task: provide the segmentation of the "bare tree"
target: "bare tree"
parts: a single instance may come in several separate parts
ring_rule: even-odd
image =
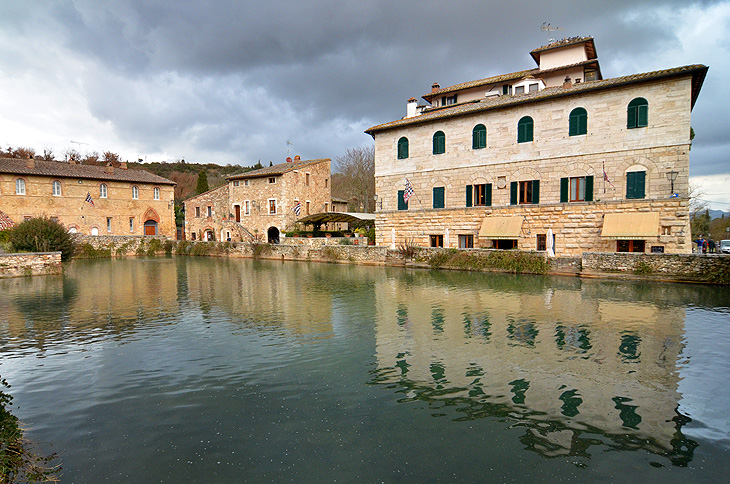
[[[35,154],[35,150],[32,148],[24,147],[20,147],[12,150],[11,156],[14,158],[29,159],[34,158]]]
[[[351,204],[350,210],[368,212],[372,212],[374,208],[375,183],[374,172],[374,146],[350,148],[346,150],[344,155],[336,158],[337,170],[342,176],[337,178],[340,183],[336,190],[332,188],[338,195],[348,200]]]
[[[109,151],[105,151],[102,156],[102,160],[105,164],[110,162],[114,163],[118,163],[122,161],[121,157],[117,154]]]
[[[64,161],[67,162],[74,162],[78,163],[82,159],[80,154],[76,149],[72,148],[68,148],[63,151]]]
[[[49,146],[45,146],[47,147],[44,147],[43,152],[42,159],[46,161],[53,161],[55,160],[54,155],[53,148]]]

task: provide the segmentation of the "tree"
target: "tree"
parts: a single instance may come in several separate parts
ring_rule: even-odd
[[[710,229],[710,224],[711,218],[709,214],[709,210],[706,209],[704,212],[698,212],[693,214],[690,219],[692,238],[696,237],[700,235],[704,235],[706,239],[709,235]]]
[[[374,146],[347,149],[344,155],[336,158],[337,170],[342,176],[337,177],[338,185],[331,187],[337,196],[346,199],[354,205],[350,209],[356,211],[370,212],[374,211],[375,180],[374,175]]]
[[[102,160],[105,164],[110,162],[114,163],[118,163],[122,161],[120,156],[117,154],[109,151],[105,151],[102,156]]]
[[[209,190],[207,175],[205,170],[201,170],[198,175],[197,183],[196,188],[196,194],[200,194],[205,192]]]
[[[62,261],[68,260],[73,256],[76,246],[73,236],[66,231],[65,227],[56,220],[44,217],[39,217],[26,220],[12,229],[10,233],[9,239],[14,249],[18,251],[39,252],[51,252],[60,251]]]
[[[53,149],[54,148],[46,146],[48,147],[44,147],[42,156],[43,160],[48,161],[54,161],[55,159],[53,151]]]

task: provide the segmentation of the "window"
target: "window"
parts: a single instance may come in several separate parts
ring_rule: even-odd
[[[569,136],[574,136],[583,135],[587,134],[587,112],[584,108],[580,107],[572,110],[569,116]]]
[[[249,180],[247,179],[245,180],[244,181],[244,186],[249,186]]]
[[[492,184],[480,184],[476,185],[466,185],[466,207],[479,206],[491,206],[492,202]]]
[[[443,235],[431,235],[429,236],[430,240],[430,247],[443,247]]]
[[[329,203],[327,202],[325,202],[324,207],[324,212],[328,212],[329,210]]]
[[[518,125],[518,143],[529,142],[533,142],[533,120],[530,116],[525,116],[519,120]]]
[[[106,218],[107,232],[112,232],[112,219],[111,217],[108,217]]]
[[[306,173],[305,176],[305,184],[306,186],[310,186],[310,173]]]
[[[52,192],[53,196],[61,196],[61,183],[58,181],[53,181],[52,186]]]
[[[473,235],[460,235],[458,236],[459,242],[459,248],[473,248]]]
[[[473,128],[472,137],[472,149],[479,149],[486,148],[487,135],[486,128],[483,124],[478,124]]]
[[[195,216],[199,218],[201,216],[200,214],[201,210],[200,212],[200,208],[201,207],[197,206],[195,208],[195,214],[196,214]]]
[[[207,206],[206,209],[206,215],[208,218],[212,217],[213,213],[213,211],[212,206]]]
[[[455,104],[457,103],[457,95],[455,94],[452,96],[446,96],[442,97],[441,104],[443,106]]]
[[[129,227],[130,233],[133,233],[134,231],[134,217],[130,217],[129,220]]]
[[[268,200],[269,208],[269,214],[276,214],[277,212],[276,200],[274,199],[270,199]]]
[[[529,181],[512,182],[511,185],[510,202],[512,205],[521,204],[535,204],[539,203],[539,180],[531,180]]]
[[[634,172],[626,172],[626,199],[641,199],[645,198],[645,181],[646,171],[638,171]]]
[[[26,187],[25,180],[20,178],[18,178],[15,183],[16,187],[16,195],[25,195],[26,193]]]
[[[269,177],[268,179],[268,183],[271,184],[275,184],[276,182],[276,178],[274,177]]]
[[[636,98],[629,103],[627,109],[627,129],[630,129],[648,126],[648,101],[643,98]]]
[[[437,131],[433,136],[433,154],[441,154],[445,153],[445,135],[443,131]]]
[[[154,201],[155,200],[160,200],[160,191],[159,187],[154,187],[153,194]]]
[[[191,235],[191,240],[196,240],[196,238],[197,234],[194,232],[192,232]]]
[[[519,94],[523,94],[525,91],[525,90],[524,86],[516,86],[514,89],[514,93],[515,95]]]
[[[310,215],[310,201],[306,201],[305,204],[305,213],[306,215]]]
[[[593,192],[594,176],[587,176],[585,177],[581,177],[561,178],[561,184],[560,199],[561,203],[587,201],[593,201]]]
[[[537,83],[531,83],[533,84],[529,84],[529,92],[537,92],[539,89],[539,84]]]
[[[328,188],[328,178],[325,178],[324,180],[324,184],[325,188]]]
[[[537,234],[536,237],[536,250],[539,251],[545,251],[546,249],[546,234]]]
[[[407,159],[409,156],[409,142],[406,137],[402,137],[398,140],[397,147],[397,159]]]
[[[138,199],[139,197],[139,191],[137,186],[133,186],[132,189],[132,198],[134,199]]]
[[[512,86],[508,85],[503,85],[503,95],[511,95],[512,93]]]
[[[441,208],[445,208],[445,187],[433,187],[433,208],[436,209]]]
[[[408,204],[409,203],[404,200],[404,190],[399,190],[397,193],[397,204],[398,210],[408,210]]]
[[[98,236],[99,235],[99,231],[98,227],[92,227],[90,233],[90,235],[94,236]]]
[[[617,252],[645,252],[645,240],[617,240]]]
[[[244,203],[244,214],[248,216],[249,214],[250,216],[250,202],[249,200],[245,200]]]
[[[238,180],[234,180],[233,182],[233,186],[238,187],[240,185],[240,181]]]
[[[108,190],[108,189],[107,185],[102,183],[100,186],[100,198],[107,198]]]

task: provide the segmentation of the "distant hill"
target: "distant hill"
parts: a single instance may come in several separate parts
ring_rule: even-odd
[[[730,212],[725,212],[721,210],[709,210],[709,214],[712,221],[713,220],[719,218],[726,218],[730,217]]]

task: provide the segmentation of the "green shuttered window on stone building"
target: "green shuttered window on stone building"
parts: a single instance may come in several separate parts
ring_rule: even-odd
[[[648,126],[648,101],[643,98],[635,98],[628,104],[627,111],[627,129],[639,128]]]
[[[533,120],[530,116],[525,116],[519,120],[518,125],[518,143],[529,142],[533,142],[533,131],[534,125]]]
[[[583,135],[587,134],[587,112],[583,107],[579,107],[572,110],[569,116],[569,136],[574,136]]]
[[[445,187],[433,187],[433,208],[436,209],[441,208],[445,208]]]
[[[626,199],[641,199],[645,198],[645,185],[646,171],[639,171],[635,172],[626,172]]]
[[[397,199],[398,197],[397,207],[398,205],[398,210],[408,210],[408,203],[404,201],[404,190],[400,190],[399,189]]]
[[[407,159],[409,156],[409,143],[408,138],[402,137],[398,140],[397,149],[397,159]]]
[[[441,154],[445,153],[445,135],[443,131],[437,131],[433,136],[433,154]]]
[[[472,149],[479,149],[486,148],[487,138],[487,132],[486,127],[482,124],[478,124],[473,128],[472,139]]]

